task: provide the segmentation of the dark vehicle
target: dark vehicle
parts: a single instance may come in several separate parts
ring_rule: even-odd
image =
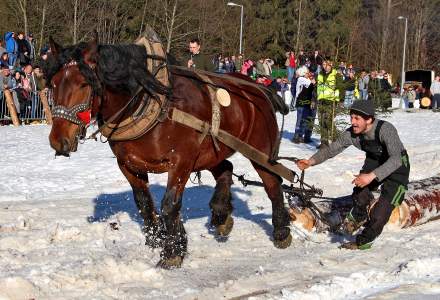
[[[434,71],[430,70],[413,70],[405,72],[405,82],[404,87],[413,86],[419,86],[418,91],[420,92],[421,106],[424,107],[429,107],[431,102],[430,97],[431,97],[430,92],[430,88],[431,84],[434,80],[435,76]],[[420,86],[421,83],[421,88]]]

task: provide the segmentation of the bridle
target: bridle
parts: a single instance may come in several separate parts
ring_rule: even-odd
[[[89,94],[85,102],[78,104],[68,108],[68,107],[61,105],[57,105],[52,108],[52,118],[59,118],[64,119],[79,126],[80,132],[84,129],[90,124],[91,116],[91,112],[93,96],[93,88],[91,87]],[[73,60],[68,63],[64,64],[62,69],[66,70],[71,67],[79,65],[76,61]]]

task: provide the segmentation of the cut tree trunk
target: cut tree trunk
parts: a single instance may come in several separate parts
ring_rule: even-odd
[[[419,225],[433,220],[440,219],[440,174],[436,176],[409,183],[405,198],[402,204],[398,207],[394,209],[388,223],[401,228],[406,228],[412,226]],[[290,215],[293,222],[302,226],[309,231],[316,229],[328,229],[306,208],[301,211],[294,209],[289,210]],[[350,195],[333,201],[330,205],[333,207],[323,207],[323,210],[329,210],[333,209],[339,212],[343,219],[351,208]]]

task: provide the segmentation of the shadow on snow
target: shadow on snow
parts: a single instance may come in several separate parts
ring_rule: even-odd
[[[139,214],[133,198],[132,190],[124,192],[111,194],[101,194],[94,199],[94,211],[93,215],[88,217],[88,222],[105,222],[114,215],[121,212],[126,212],[132,220],[143,226],[143,219]],[[214,192],[214,187],[205,185],[190,187],[186,188],[184,193],[181,213],[184,223],[188,220],[204,218],[207,217],[208,219],[205,225],[211,234],[209,223],[211,215],[209,206],[209,202]],[[264,230],[268,236],[272,237],[272,225],[266,220],[272,218],[272,214],[260,213],[256,213],[251,211],[246,201],[242,199],[243,195],[248,196],[253,194],[249,191],[241,188],[231,187],[232,197],[232,203],[234,208],[233,215],[236,218],[242,218],[258,224]],[[160,201],[165,193],[166,187],[161,185],[153,184],[150,187],[150,191],[155,201],[156,210],[160,211]],[[267,200],[270,204],[269,198],[264,194]]]

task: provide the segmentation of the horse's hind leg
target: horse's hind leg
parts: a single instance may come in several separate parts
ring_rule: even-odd
[[[139,212],[144,221],[143,232],[145,233],[146,241],[146,245],[155,248],[160,247],[162,242],[163,229],[159,218],[155,208],[153,198],[148,187],[148,176],[144,175],[134,174],[127,169],[123,164],[118,164],[121,170],[129,182],[132,188],[135,202]]]
[[[187,236],[182,222],[180,216],[180,211],[182,204],[182,196],[185,185],[190,175],[190,171],[184,169],[177,165],[168,174],[168,178],[167,189],[163,199],[161,208],[162,218],[166,234],[161,255],[161,259],[157,266],[167,269],[173,268],[181,266],[184,257],[187,251]]]
[[[211,221],[212,226],[216,227],[216,233],[220,236],[228,236],[233,226],[233,219],[231,215],[232,213],[233,207],[231,202],[232,198],[230,189],[233,182],[232,179],[233,166],[231,162],[227,160],[223,160],[220,164],[210,170],[216,180],[216,185],[214,194],[210,202],[211,214],[212,214]]]
[[[266,192],[268,196],[272,202],[272,223],[274,227],[273,233],[274,245],[278,248],[286,248],[290,246],[292,239],[289,226],[290,222],[289,214],[288,213],[284,206],[283,192],[281,186],[281,179],[276,175],[268,171],[262,167],[257,164],[252,162],[253,165],[256,170],[261,178]]]

